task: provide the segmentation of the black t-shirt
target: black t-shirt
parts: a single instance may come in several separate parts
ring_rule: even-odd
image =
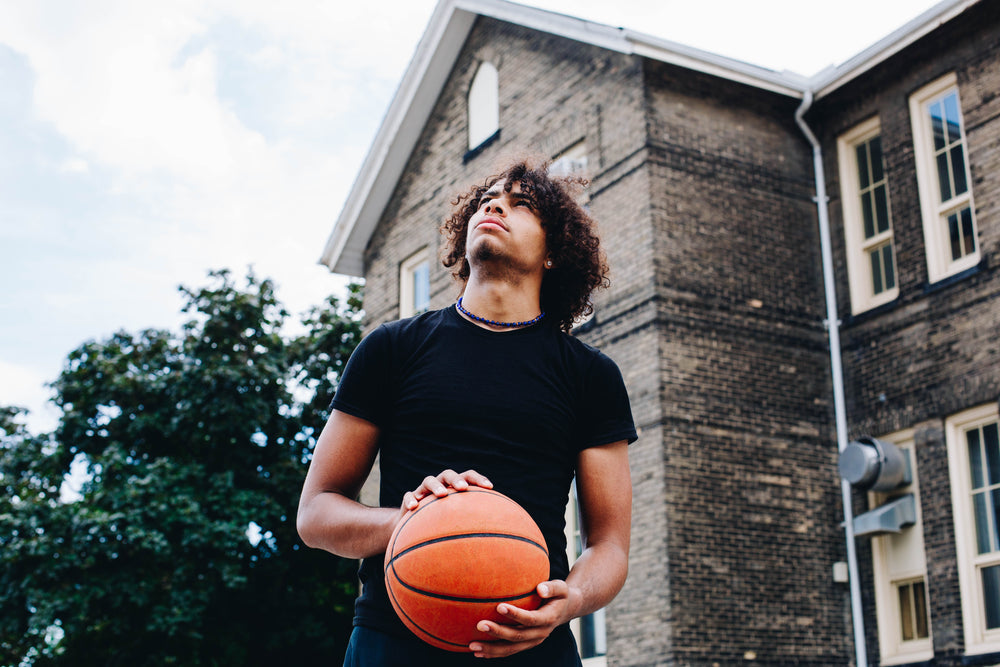
[[[618,367],[605,354],[544,322],[514,331],[494,332],[474,325],[451,307],[379,326],[358,345],[345,370],[331,407],[379,426],[380,506],[399,507],[403,494],[418,487],[424,478],[450,468],[459,472],[473,469],[487,476],[497,490],[516,500],[532,515],[544,535],[550,555],[550,578],[564,579],[568,574],[564,517],[578,452],[584,448],[637,438],[626,390]],[[355,624],[397,634],[408,634],[390,605],[384,587],[383,557],[365,558],[359,572],[364,589],[356,605]]]

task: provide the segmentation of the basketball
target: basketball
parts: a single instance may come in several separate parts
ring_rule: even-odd
[[[436,647],[455,652],[468,651],[470,641],[493,639],[476,629],[480,620],[508,623],[495,609],[501,601],[525,609],[535,609],[542,603],[534,588],[549,577],[548,552],[541,532],[528,513],[517,503],[501,493],[479,487],[471,487],[463,491],[452,491],[445,497],[430,496],[421,500],[417,507],[405,514],[393,531],[385,557],[385,581],[390,601],[401,620],[419,638]]]

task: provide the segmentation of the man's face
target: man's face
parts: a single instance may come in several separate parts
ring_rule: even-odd
[[[469,220],[466,243],[466,256],[472,266],[494,263],[494,268],[521,273],[542,272],[547,253],[544,230],[533,200],[521,191],[520,184],[515,183],[509,192],[504,192],[504,180],[496,183],[483,195],[478,209]]]

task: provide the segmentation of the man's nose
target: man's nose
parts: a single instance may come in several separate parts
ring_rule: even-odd
[[[503,215],[505,210],[503,205],[499,199],[494,199],[488,203],[485,210],[488,212]]]

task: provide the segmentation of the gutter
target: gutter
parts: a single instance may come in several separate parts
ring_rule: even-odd
[[[804,120],[804,115],[812,105],[814,92],[806,89],[802,102],[795,113],[796,123],[812,146],[817,210],[818,214],[827,317],[825,324],[828,330],[838,451],[843,452],[848,443],[845,401],[839,332],[840,322],[838,318],[832,254],[832,246],[828,213],[828,199],[826,188],[821,145]],[[851,492],[851,483],[841,477],[841,488],[854,636],[857,667],[868,667],[859,572],[856,550]]]

